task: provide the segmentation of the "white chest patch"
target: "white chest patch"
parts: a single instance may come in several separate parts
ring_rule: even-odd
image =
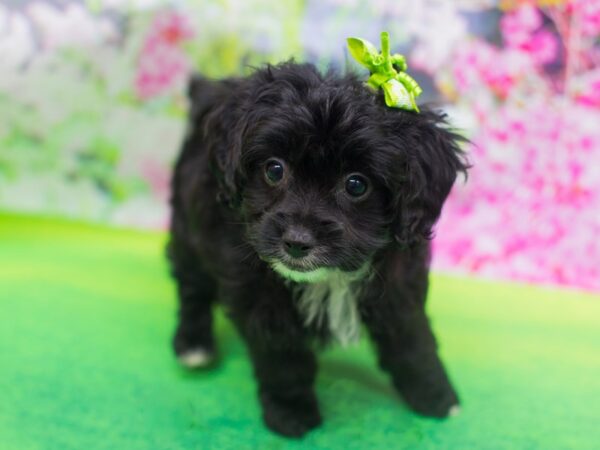
[[[360,280],[364,279],[367,275],[369,267],[365,267],[359,271],[347,273],[339,270],[325,269],[318,269],[326,272],[303,279],[294,279],[287,270],[285,274],[278,267],[273,268],[287,278],[304,283],[297,285],[298,307],[300,312],[304,318],[305,325],[327,326],[333,338],[344,346],[357,342],[360,337],[361,322],[357,303],[360,286]]]

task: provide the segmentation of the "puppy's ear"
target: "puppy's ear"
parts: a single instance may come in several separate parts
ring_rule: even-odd
[[[393,230],[396,241],[402,246],[407,247],[423,239],[431,239],[433,235],[433,227],[440,215],[442,207],[459,173],[466,175],[469,165],[460,146],[466,139],[447,128],[446,115],[428,110],[424,110],[411,120],[409,125],[403,126],[405,153],[403,180],[398,192]]]
[[[239,195],[239,165],[245,126],[242,113],[242,79],[210,80],[195,74],[190,81],[188,87],[188,96],[190,104],[190,129],[187,140],[196,142],[200,151],[208,151],[211,168],[219,183],[219,201],[233,206],[237,203]]]

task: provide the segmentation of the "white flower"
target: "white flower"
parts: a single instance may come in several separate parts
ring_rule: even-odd
[[[93,3],[97,3],[100,8],[117,10],[122,11],[128,11],[133,9],[140,10],[146,10],[155,8],[166,4],[181,3],[181,1],[177,2],[166,0],[97,0]]]
[[[453,3],[445,1],[434,1],[417,9],[418,13],[413,13],[409,21],[412,36],[416,38],[418,43],[411,57],[418,67],[432,72],[436,71],[447,62],[448,57],[452,54],[456,46],[464,40],[467,34],[467,26],[466,21]]]
[[[27,12],[35,26],[40,31],[42,48],[49,50],[63,47],[74,46],[78,47],[103,43],[117,35],[113,24],[106,18],[93,16],[81,5],[72,3],[61,9],[43,3],[37,2],[32,4],[27,8]]]
[[[35,48],[35,44],[29,24],[23,15],[11,12],[0,4],[0,73],[4,70],[16,69],[22,66],[31,56]]]

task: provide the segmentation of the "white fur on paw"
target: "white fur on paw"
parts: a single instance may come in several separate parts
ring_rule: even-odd
[[[452,406],[451,406],[448,412],[448,416],[451,417],[455,417],[459,415],[461,410],[459,405],[454,405]]]
[[[197,348],[189,350],[178,356],[179,362],[184,366],[191,369],[197,368],[204,367],[208,365],[212,362],[213,358],[213,354],[210,352],[202,348]]]

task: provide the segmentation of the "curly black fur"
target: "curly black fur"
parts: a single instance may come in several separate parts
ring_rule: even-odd
[[[180,297],[179,323],[173,342],[178,356],[199,349],[210,354],[214,351],[211,306],[218,298],[247,344],[254,365],[265,422],[274,432],[298,437],[322,422],[313,388],[317,366],[310,342],[328,340],[327,326],[306,325],[295,303],[304,283],[286,280],[271,267],[278,261],[299,272],[325,267],[349,273],[368,266],[372,275],[361,279],[357,304],[359,314],[377,347],[381,367],[390,373],[392,381],[408,404],[417,412],[435,417],[445,417],[458,400],[436,351],[436,344],[424,308],[427,290],[432,229],[458,173],[466,172],[467,164],[459,146],[462,138],[447,128],[444,115],[428,110],[416,113],[386,107],[381,97],[370,93],[354,75],[321,74],[311,65],[290,62],[261,69],[246,78],[212,81],[198,77],[190,83],[190,126],[173,176],[171,236],[168,252]],[[311,254],[297,262],[282,249],[282,234],[298,227],[310,238]],[[343,189],[346,175],[359,172],[369,180],[369,193],[360,199],[350,198]],[[286,177],[275,186],[264,177],[265,162],[273,157],[285,163]]]

